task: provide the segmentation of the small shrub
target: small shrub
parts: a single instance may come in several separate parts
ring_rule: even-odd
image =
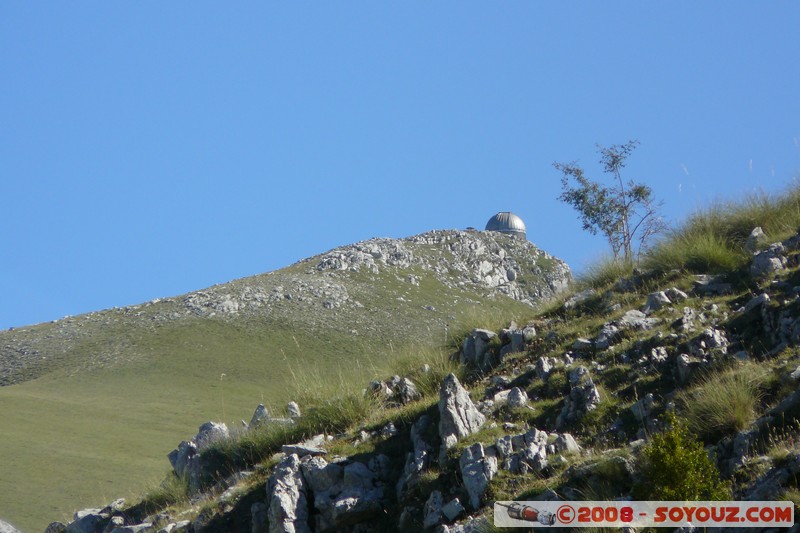
[[[671,428],[660,434],[655,435],[642,451],[643,464],[640,469],[641,480],[635,485],[633,492],[634,499],[645,500],[700,501],[731,500],[731,490],[729,484],[721,480],[717,467],[709,458],[700,441],[690,435],[687,425],[672,414],[668,418]]]
[[[763,378],[751,364],[746,366],[711,375],[703,379],[692,389],[682,394],[680,398],[685,408],[685,414],[690,430],[708,439],[743,430],[750,426],[757,416],[761,395],[760,391]]]
[[[644,262],[645,268],[661,272],[666,272],[673,269],[683,269],[700,273],[716,273],[739,269],[751,258],[744,249],[744,245],[751,231],[760,226],[773,242],[794,234],[800,222],[800,187],[793,186],[780,195],[754,194],[737,201],[719,203],[690,217],[687,222],[655,246],[647,255]]]
[[[166,477],[158,486],[147,491],[138,505],[146,514],[152,514],[173,505],[186,503],[189,501],[188,492],[188,478],[184,477],[178,477],[174,473],[170,473]]]
[[[570,388],[568,378],[566,371],[563,367],[557,367],[551,371],[551,372],[540,388],[540,393],[543,398],[562,398],[570,392]]]
[[[623,259],[607,258],[603,258],[588,266],[585,270],[578,278],[579,286],[599,289],[607,287],[615,283],[621,279],[629,277],[633,275],[634,267],[634,263]]]
[[[319,402],[308,410],[304,417],[303,423],[313,433],[323,432],[330,433],[340,433],[344,432],[353,425],[366,419],[377,406],[376,401],[362,394],[348,394],[327,399]]]
[[[649,252],[644,261],[644,268],[657,272],[667,272],[671,270],[685,270],[698,273],[716,273],[727,272],[738,269],[747,261],[747,257],[740,247],[736,247],[731,243],[713,231],[679,231],[669,239],[664,241]]]

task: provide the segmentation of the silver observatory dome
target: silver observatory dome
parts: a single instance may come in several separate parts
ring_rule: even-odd
[[[500,212],[490,218],[486,225],[485,230],[488,231],[495,231],[515,236],[526,240],[526,228],[525,224],[520,217],[510,212]]]

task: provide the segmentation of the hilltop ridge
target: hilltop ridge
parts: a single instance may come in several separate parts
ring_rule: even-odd
[[[571,277],[570,269],[564,262],[537,248],[533,243],[494,232],[435,230],[420,235],[399,239],[377,238],[337,248],[282,269],[217,285],[180,296],[160,298],[145,303],[69,317],[42,324],[0,332],[0,385],[22,382],[46,373],[52,362],[61,360],[103,328],[126,327],[144,331],[197,319],[283,321],[315,328],[329,328],[351,332],[366,328],[374,333],[379,326],[378,316],[386,310],[370,304],[379,296],[390,297],[394,292],[398,302],[404,303],[404,294],[424,283],[427,294],[416,294],[423,306],[432,307],[425,319],[443,328],[451,318],[435,311],[436,304],[447,306],[450,302],[442,302],[445,293],[463,291],[485,297],[505,296],[529,305],[551,297],[566,287]],[[96,355],[89,365],[110,365],[116,357],[125,358],[122,347],[112,345],[106,354]],[[431,284],[442,284],[431,292]]]

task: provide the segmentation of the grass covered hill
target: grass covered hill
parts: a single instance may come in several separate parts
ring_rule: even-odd
[[[482,306],[486,314],[469,313],[445,334],[422,341],[363,376],[351,371],[335,377],[296,372],[302,414],[291,422],[268,418],[258,426],[209,437],[217,429],[206,427],[178,455],[162,483],[138,499],[87,515],[99,531],[112,521],[142,528],[199,532],[308,530],[315,531],[492,531],[494,501],[521,500],[785,500],[800,505],[800,201],[800,190],[717,206],[695,215],[656,246],[639,267],[614,263],[599,264],[561,295],[521,317],[516,309]]]
[[[166,454],[179,442],[193,434],[200,421],[214,419],[236,426],[241,418],[249,419],[256,404],[263,403],[274,413],[281,413],[287,401],[339,392],[347,383],[365,383],[417,351],[450,342],[456,331],[488,312],[503,317],[529,312],[532,304],[550,297],[567,286],[570,274],[566,265],[527,242],[515,240],[499,233],[436,231],[405,239],[375,239],[331,251],[277,271],[234,281],[189,294],[0,332],[0,447],[4,454],[0,484],[0,516],[27,531],[43,530],[51,519],[64,518],[79,507],[117,495],[134,496],[164,478]]]

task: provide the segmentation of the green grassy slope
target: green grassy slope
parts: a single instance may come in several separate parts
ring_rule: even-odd
[[[190,438],[204,420],[221,420],[236,428],[240,419],[249,420],[256,405],[261,402],[280,415],[287,401],[303,396],[304,374],[367,380],[389,371],[395,357],[402,355],[404,346],[439,346],[475,313],[520,316],[531,312],[528,305],[456,278],[447,284],[418,265],[371,272],[309,272],[309,263],[300,263],[283,270],[207,289],[206,294],[238,294],[257,289],[275,297],[272,304],[232,314],[186,307],[186,296],[0,333],[0,346],[35,352],[42,357],[15,374],[14,383],[0,388],[0,516],[26,531],[42,531],[51,520],[66,519],[78,508],[104,504],[118,497],[134,497],[161,480],[170,467],[165,455],[181,441]],[[346,288],[349,298],[337,307],[325,308],[328,283]],[[416,276],[415,283],[407,282],[408,276]]]

